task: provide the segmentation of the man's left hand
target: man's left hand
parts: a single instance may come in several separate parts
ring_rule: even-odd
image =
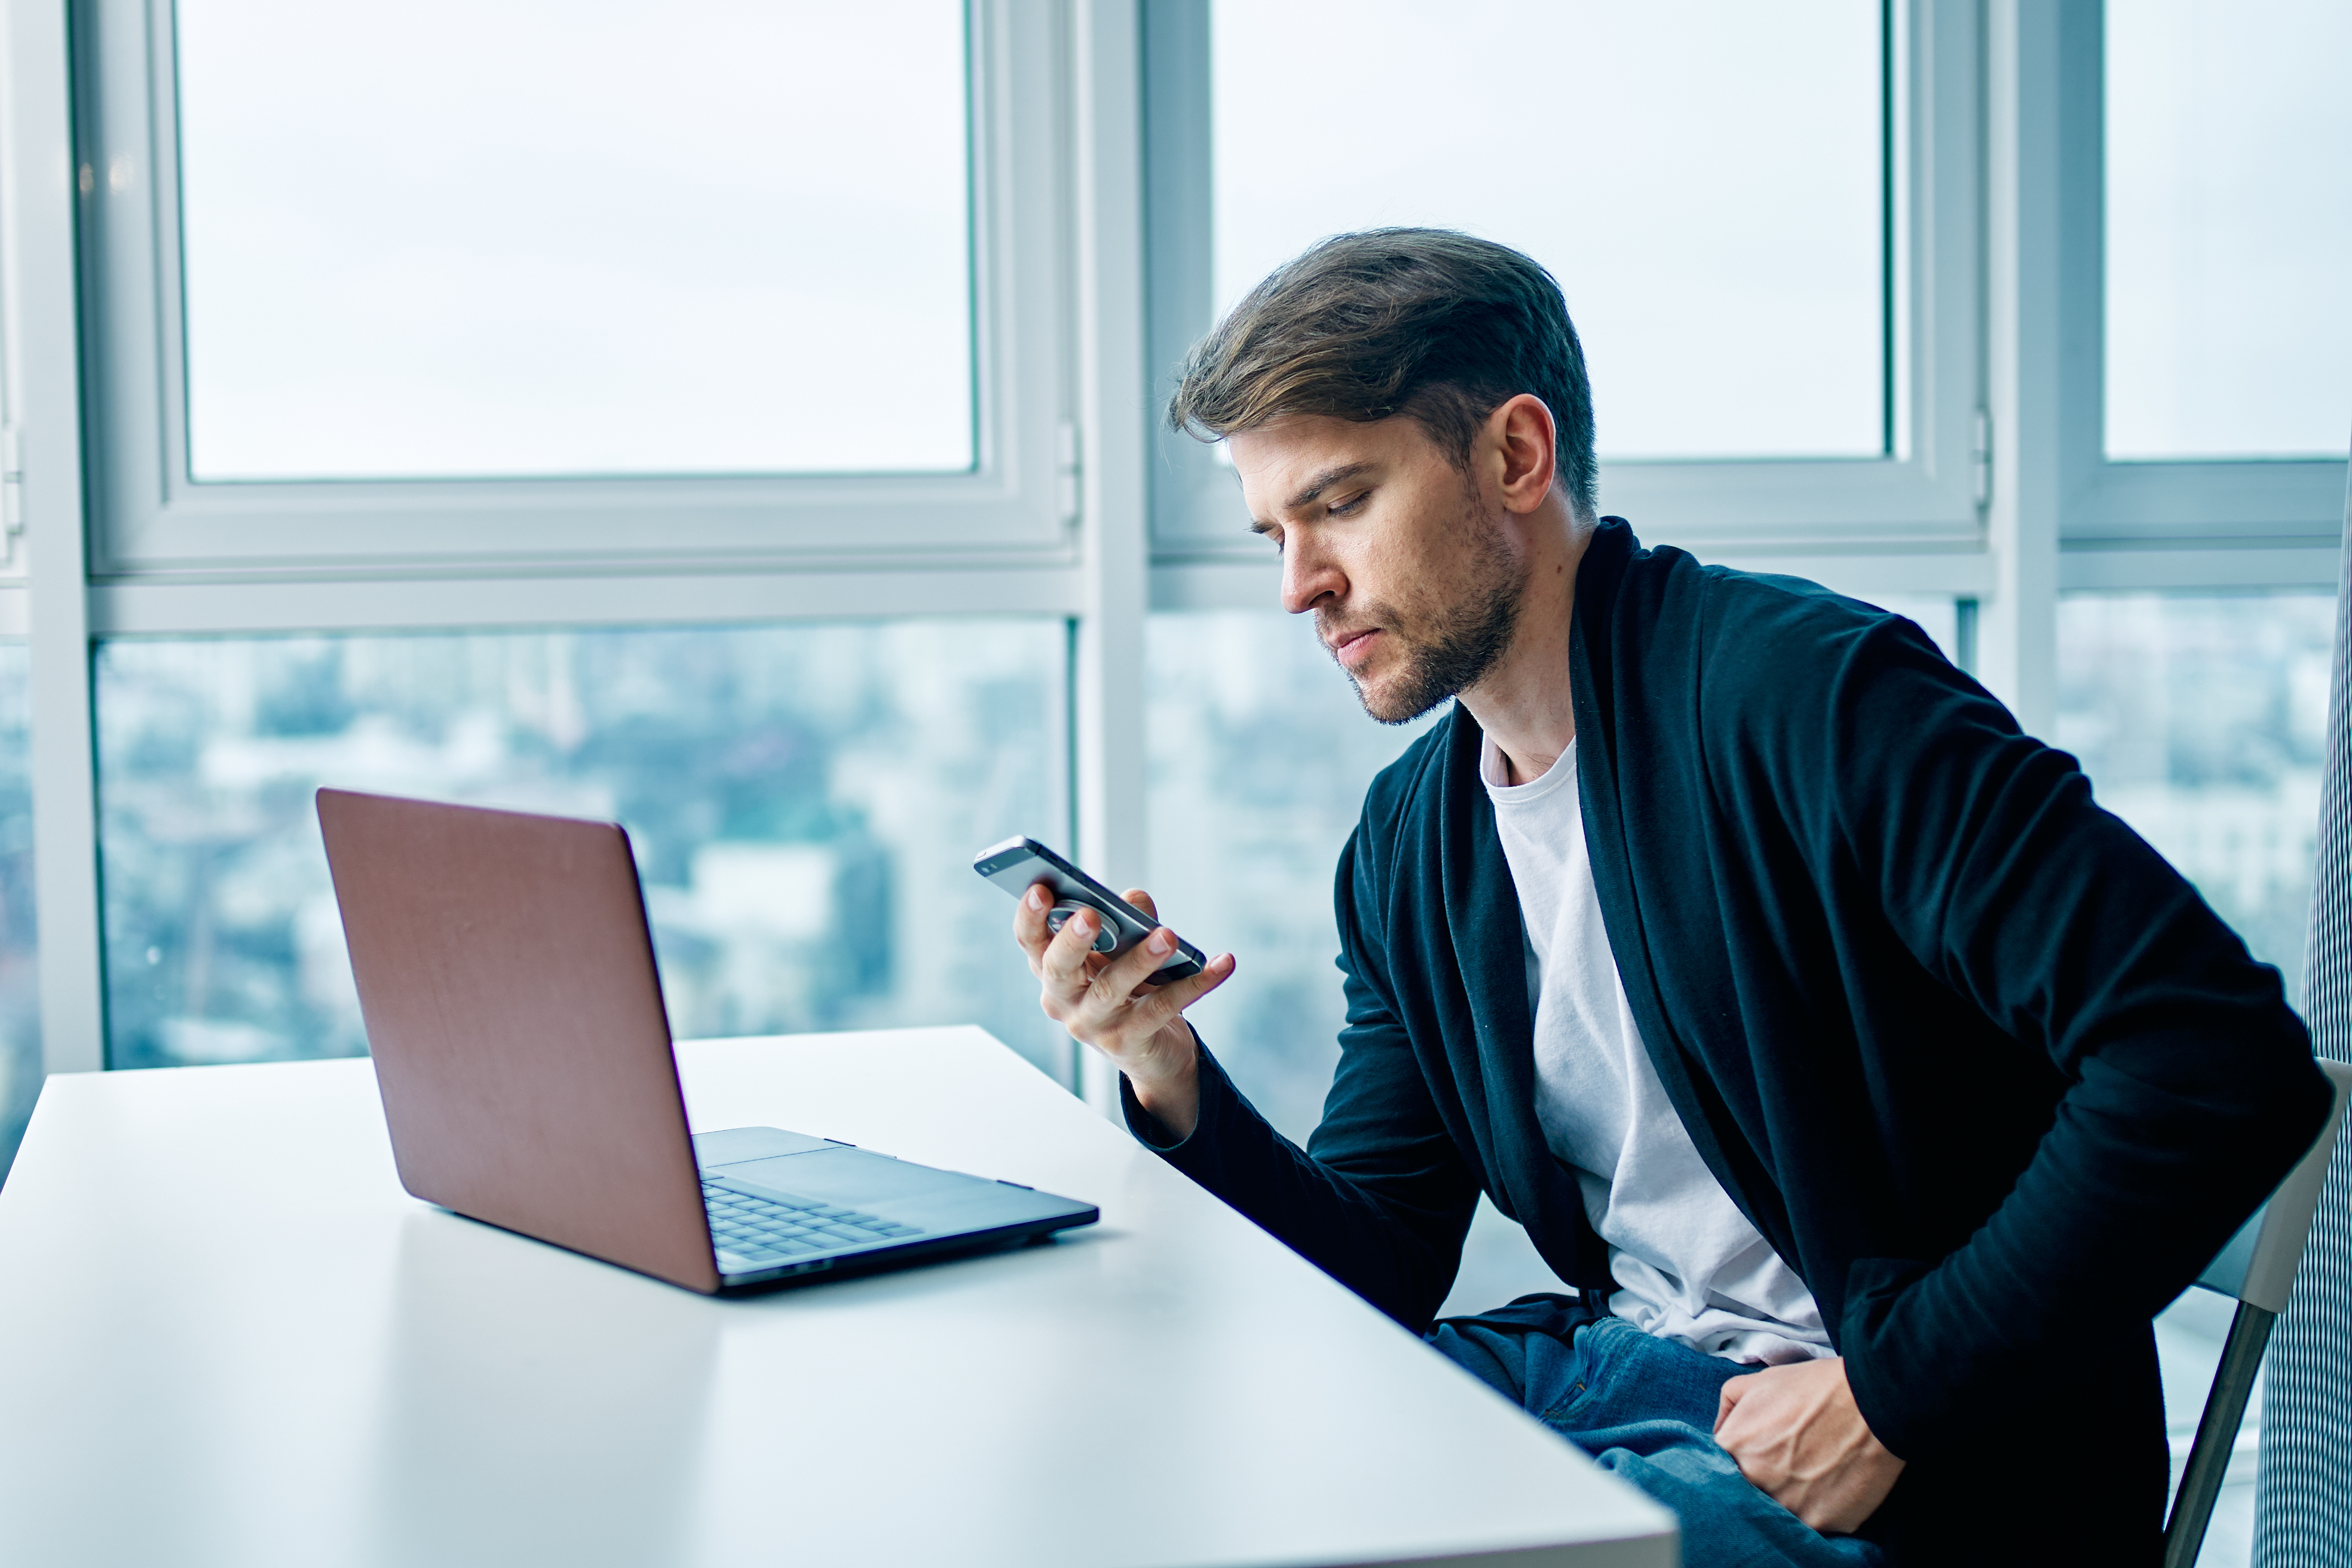
[[[1721,1388],[1714,1435],[1750,1482],[1822,1534],[1852,1534],[1887,1498],[1905,1464],[1879,1443],[1862,1416],[1849,1386],[1842,1357],[1789,1364],[1729,1378]]]

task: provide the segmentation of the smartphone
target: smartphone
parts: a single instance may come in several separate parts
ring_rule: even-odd
[[[1068,920],[1083,909],[1093,911],[1102,922],[1094,945],[1095,952],[1115,957],[1130,950],[1160,924],[1043,845],[1025,837],[1014,837],[981,852],[973,862],[977,873],[1018,899],[1034,884],[1045,881],[1055,900],[1046,915],[1049,929],[1058,933]],[[1179,939],[1175,952],[1145,983],[1156,985],[1198,974],[1207,961],[1200,950]]]

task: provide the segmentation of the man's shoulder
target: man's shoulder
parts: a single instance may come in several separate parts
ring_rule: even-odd
[[[1799,576],[1746,570],[1702,561],[1677,547],[1664,546],[1642,552],[1629,565],[1629,580],[1643,584],[1660,612],[1695,618],[1703,629],[1717,636],[1759,636],[1813,642],[1839,642],[1895,624],[1911,625],[1898,614]]]
[[[1933,665],[1958,679],[1944,652],[1924,628],[1905,616],[1801,577],[1710,564],[1671,546],[1642,551],[1629,564],[1621,609],[1639,605],[1649,668],[1655,674],[1686,658],[1685,674],[1717,694],[1776,705],[1776,699],[1812,702],[1858,672],[1890,666]]]

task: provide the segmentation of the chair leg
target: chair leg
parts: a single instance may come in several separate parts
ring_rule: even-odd
[[[2170,1514],[2166,1532],[2165,1568],[2191,1568],[2199,1554],[2233,1449],[2236,1436],[2276,1315],[2271,1312],[2241,1301],[2238,1307]]]

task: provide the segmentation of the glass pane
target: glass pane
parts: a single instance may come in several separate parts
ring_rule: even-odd
[[[1628,5],[1602,0],[1466,0],[1442,7],[1403,0],[1361,0],[1340,26],[1319,0],[1216,0],[1213,15],[1215,281],[1220,313],[1274,267],[1325,234],[1391,224],[1455,226],[1521,248],[1559,279],[1589,357],[1601,456],[1612,458],[1876,456],[1887,447],[1882,24],[1877,0],[1794,0],[1768,7],[1726,0]]]
[[[2069,595],[2061,600],[2059,623],[2060,694],[2057,742],[2080,759],[2103,805],[2129,823],[2184,874],[2262,959],[2284,972],[2290,1001],[2299,1002],[2314,859],[2336,606],[2333,594],[2267,595]]]
[[[961,0],[910,0],[873,7],[763,0],[511,0],[491,7],[453,0],[181,0],[176,14],[191,473],[199,480],[959,469],[974,462],[966,23]]]
[[[2136,0],[2106,7],[2106,450],[2116,458],[2343,457],[2352,435],[2352,98],[2343,80],[2352,52],[2352,6],[2330,0]]]
[[[37,996],[30,777],[28,660],[25,643],[0,643],[0,1177],[5,1177],[40,1090],[43,1077]]]
[[[1319,1120],[1345,1018],[1333,902],[1333,874],[1372,776],[1444,713],[1401,729],[1381,726],[1363,714],[1349,683],[1314,638],[1311,621],[1270,612],[1155,613],[1148,630],[1150,863],[1158,908],[1172,927],[1207,951],[1235,953],[1236,973],[1188,1012],[1204,1039],[1253,1104],[1288,1138],[1303,1142]],[[1448,1310],[1481,1311],[1530,1290],[1559,1288],[1518,1226],[1484,1204]]]
[[[969,869],[974,851],[1016,831],[1057,837],[1067,818],[1060,709],[1066,629],[1059,620],[962,620],[710,630],[106,642],[96,665],[110,1058],[115,1067],[359,1054],[365,1045],[310,795],[320,784],[621,820],[638,853],[674,1033],[688,1037],[975,1021],[1065,1078],[1070,1045],[1038,1012],[1032,979],[1009,943],[1010,900]]]

